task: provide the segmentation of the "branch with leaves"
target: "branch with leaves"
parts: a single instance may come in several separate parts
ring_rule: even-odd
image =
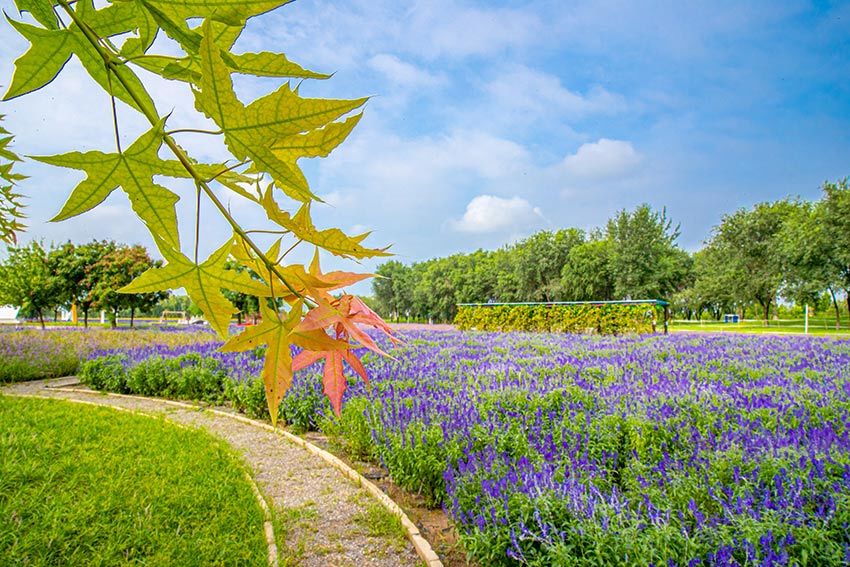
[[[245,105],[233,90],[232,73],[302,80],[330,78],[295,64],[278,52],[234,53],[233,47],[249,19],[288,3],[280,0],[116,0],[97,10],[91,0],[15,0],[20,11],[30,13],[40,26],[9,19],[11,25],[32,45],[15,63],[15,72],[5,100],[27,94],[50,84],[71,57],[76,57],[95,82],[105,90],[111,103],[116,152],[77,152],[34,158],[45,163],[86,172],[53,221],[79,216],[99,205],[119,186],[127,195],[134,211],[147,228],[167,264],[148,270],[121,291],[138,294],[183,287],[226,343],[222,350],[243,350],[267,345],[263,373],[270,415],[275,422],[278,406],[296,371],[324,358],[324,388],[337,414],[347,382],[343,372],[343,360],[365,380],[368,376],[353,349],[360,346],[385,354],[363,327],[376,328],[394,339],[388,326],[359,299],[340,290],[372,275],[337,271],[324,273],[319,266],[319,248],[344,259],[359,259],[388,255],[387,248],[368,248],[362,244],[369,234],[349,235],[337,228],[316,228],[310,209],[318,201],[297,162],[301,158],[324,157],[344,141],[360,119],[366,99],[342,100],[305,98],[287,81],[275,90]],[[159,111],[135,69],[143,69],[165,79],[186,83],[194,98],[196,110],[215,123],[217,130],[181,124],[174,128]],[[191,179],[195,186],[194,254],[183,253],[176,211],[179,194],[154,181],[154,176]],[[231,226],[233,235],[205,260],[199,258],[201,198],[207,199]],[[175,136],[191,133],[220,136],[234,159],[233,163],[204,164],[192,158],[177,142]],[[262,324],[229,338],[229,322],[236,309],[222,290],[257,296],[263,319]],[[274,229],[242,227],[216,192],[221,188],[260,207]],[[122,103],[145,116],[151,127],[126,148],[121,147],[117,106]],[[283,239],[291,239],[286,251],[307,243],[317,248],[311,265],[284,264]],[[178,56],[153,53],[160,33],[177,43],[183,52]],[[268,249],[263,250],[251,236],[262,233],[281,234]],[[304,349],[293,360],[291,344]],[[171,154],[167,159],[159,156],[164,147]]]
[[[15,185],[26,177],[12,171],[15,163],[21,161],[19,157],[9,149],[14,137],[0,125],[0,241],[13,245],[17,243],[17,233],[26,228],[21,221],[25,216],[22,211],[23,205],[21,201],[22,195],[16,192]],[[0,114],[0,122],[5,117]]]

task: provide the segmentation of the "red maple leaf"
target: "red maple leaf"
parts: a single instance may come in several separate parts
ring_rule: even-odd
[[[292,369],[293,373],[309,366],[320,360],[325,359],[323,374],[323,380],[324,392],[330,401],[335,413],[339,418],[340,414],[343,394],[347,387],[347,380],[343,371],[343,360],[363,378],[368,385],[368,375],[362,363],[352,351],[348,350],[314,351],[303,350],[292,361]]]

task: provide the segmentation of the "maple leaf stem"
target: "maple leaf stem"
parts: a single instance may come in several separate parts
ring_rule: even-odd
[[[175,134],[182,133],[196,133],[212,135],[220,135],[224,132],[220,130],[216,131],[200,129],[188,128],[181,128],[183,129],[178,129],[167,131],[166,130],[165,134],[170,136]]]
[[[246,234],[264,234],[283,235],[288,234],[290,231],[284,229],[280,230],[274,230],[254,229],[249,230],[245,230]]]
[[[238,163],[223,170],[217,173],[212,177],[205,181],[211,182],[220,176],[236,169],[247,164],[248,162],[247,160]]]
[[[113,126],[117,150],[119,154],[123,153],[121,145],[117,113],[117,109],[115,97],[112,92],[112,84],[111,73],[107,72],[107,78],[110,91],[110,97],[112,110]]]
[[[186,170],[196,182],[198,186],[211,201],[231,226],[235,233],[240,236],[257,255],[260,260],[284,285],[292,294],[313,306],[318,305],[294,288],[283,276],[272,261],[268,259],[258,245],[254,243],[215,194],[201,175],[196,169],[184,151],[174,140],[171,136],[163,134],[163,140]],[[77,25],[91,45],[96,49],[104,60],[110,75],[114,74],[116,78],[122,85],[152,126],[156,126],[161,121],[161,117],[155,112],[151,111],[144,102],[143,97],[137,92],[134,85],[129,83],[116,69],[123,65],[122,61],[101,44],[101,39],[95,31],[72,10],[70,0],[57,0],[57,2]],[[274,284],[273,280],[270,285],[273,290]]]
[[[292,246],[277,259],[277,262],[279,262],[284,258],[291,252],[299,245],[305,241],[302,239],[298,239]]]
[[[194,253],[194,261],[197,265],[198,261],[199,242],[200,234],[200,216],[201,194],[201,189],[200,185],[196,183],[196,207],[195,230]]]

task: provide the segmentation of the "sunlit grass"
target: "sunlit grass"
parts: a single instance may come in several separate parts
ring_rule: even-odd
[[[265,565],[267,550],[263,533],[263,517],[237,456],[226,444],[200,431],[182,429],[162,420],[60,401],[0,397],[0,565],[110,565],[132,563],[151,565]]]
[[[692,331],[766,334],[773,333],[802,334],[806,331],[804,319],[788,319],[779,321],[771,320],[766,326],[763,321],[747,320],[737,323],[727,323],[712,321],[673,321],[670,326],[670,331]],[[808,329],[808,334],[822,336],[850,336],[850,330],[846,316],[842,322],[842,329],[835,330],[835,320],[831,318],[819,318],[810,318]]]

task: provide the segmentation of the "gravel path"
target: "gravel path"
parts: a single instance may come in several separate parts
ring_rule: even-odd
[[[280,553],[281,565],[294,565],[330,567],[356,566],[377,567],[412,566],[422,564],[412,545],[402,534],[374,535],[375,510],[380,506],[363,488],[357,486],[324,461],[272,432],[232,419],[201,410],[176,407],[162,401],[112,397],[82,389],[71,392],[54,389],[76,383],[76,378],[16,383],[5,387],[0,392],[16,395],[34,395],[65,399],[74,399],[160,415],[174,422],[204,429],[227,441],[244,456],[245,461],[252,470],[255,481],[268,501],[273,504],[278,521],[278,541],[285,541]]]

